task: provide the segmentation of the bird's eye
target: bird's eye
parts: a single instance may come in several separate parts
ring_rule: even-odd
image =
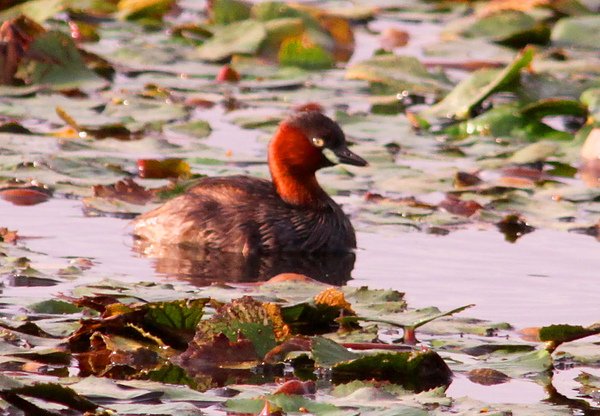
[[[315,147],[322,148],[325,144],[325,143],[324,139],[318,137],[314,137],[313,139],[312,137],[312,142]]]

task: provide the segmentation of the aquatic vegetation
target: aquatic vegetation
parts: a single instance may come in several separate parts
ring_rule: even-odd
[[[337,167],[324,171],[320,180],[328,193],[342,199],[357,231],[420,232],[443,236],[465,229],[487,229],[516,244],[541,230],[582,233],[598,240],[600,64],[598,56],[598,10],[593,1],[356,1],[351,4],[329,1],[310,4],[213,0],[204,7],[186,0],[105,1],[33,0],[0,3],[0,198],[15,211],[68,199],[90,217],[132,218],[185,191],[200,177],[236,174],[267,177],[266,142],[282,119],[300,107],[321,109],[340,123],[355,151],[369,161],[369,168]],[[157,255],[156,268],[183,280],[161,281],[143,274],[130,279],[95,273],[93,258],[50,256],[29,248],[30,233],[5,228],[0,217],[0,410],[28,414],[187,414],[216,413],[411,414],[568,414],[598,411],[598,324],[562,323],[516,332],[509,324],[462,317],[469,304],[415,309],[400,291],[326,285],[291,273],[259,285],[239,282],[265,280],[282,272],[300,272],[330,284],[346,284],[356,257],[286,259],[282,266],[268,258],[206,257],[182,249]],[[452,387],[462,385],[535,387],[544,395],[527,404],[487,403],[453,393]],[[556,389],[555,375],[572,368],[577,394]],[[194,286],[182,279],[201,275]]]

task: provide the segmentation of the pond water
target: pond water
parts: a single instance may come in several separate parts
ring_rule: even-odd
[[[428,15],[432,2],[406,2],[408,10],[384,3],[376,18],[353,26],[356,46],[349,61],[331,70],[287,72],[242,59],[238,66],[243,77],[240,85],[213,82],[221,63],[206,63],[196,58],[197,44],[174,44],[168,31],[151,32],[115,21],[104,27],[100,42],[83,45],[117,65],[117,75],[107,90],[94,90],[85,98],[42,93],[1,97],[2,117],[15,118],[35,133],[30,136],[2,132],[0,151],[2,175],[27,180],[33,178],[56,188],[55,196],[36,206],[16,206],[0,198],[0,227],[17,230],[32,266],[52,278],[74,258],[91,259],[93,266],[78,276],[62,276],[57,280],[7,278],[0,282],[1,297],[25,299],[20,305],[71,293],[75,287],[107,279],[128,282],[176,282],[191,289],[217,281],[253,284],[283,271],[300,272],[331,283],[402,291],[410,308],[436,306],[442,311],[475,304],[459,316],[508,323],[518,329],[555,324],[590,325],[600,320],[599,239],[566,230],[589,227],[598,222],[600,196],[575,173],[580,165],[579,150],[549,135],[553,150],[530,147],[543,138],[525,130],[547,133],[549,126],[532,123],[528,117],[507,123],[526,123],[512,130],[500,125],[501,133],[489,132],[490,125],[465,128],[466,135],[438,134],[443,123],[430,129],[415,126],[414,116],[453,90],[459,81],[470,78],[473,68],[455,69],[461,63],[516,65],[523,55],[490,39],[475,39],[447,32],[446,23],[464,17],[462,4],[446,18],[441,10]],[[327,169],[318,179],[351,216],[357,232],[358,248],[353,256],[341,258],[244,259],[187,252],[167,252],[159,260],[141,255],[132,238],[129,220],[106,216],[86,216],[81,199],[94,184],[110,185],[126,176],[137,176],[136,162],[142,158],[182,158],[189,162],[192,172],[210,175],[245,174],[267,176],[265,145],[279,117],[292,111],[295,105],[317,101],[342,124],[356,152],[370,161],[369,169]],[[506,383],[490,386],[471,381],[466,370],[458,370],[446,393],[451,398],[467,397],[487,403],[534,404],[568,404],[575,414],[582,384],[573,381],[583,371],[600,377],[595,347],[600,345],[600,336],[585,338],[581,355],[591,361],[563,360],[555,353],[554,370],[516,376]],[[372,57],[388,28],[409,33],[409,44],[395,49],[396,54],[418,58],[425,66],[402,73],[381,93],[366,75],[348,79],[348,68]],[[532,82],[532,64],[523,64],[513,71],[523,74],[523,98],[514,91],[503,91],[494,100],[469,104],[466,110],[472,118],[511,103],[518,112],[559,96],[562,73],[554,80],[552,71]],[[99,127],[128,120],[127,128],[140,133],[140,140],[57,139],[65,123],[54,114],[57,103],[82,126]],[[536,225],[535,230],[510,243],[494,225],[511,213],[518,213]],[[479,215],[450,214],[441,202],[448,193],[466,201],[481,203]],[[195,19],[204,2],[179,1],[185,11],[179,20]],[[535,53],[535,68],[557,65],[550,50]],[[500,331],[498,338],[471,334],[492,344],[500,339],[510,342],[521,336],[515,331]],[[482,185],[477,190],[455,184],[459,173],[475,177]],[[570,79],[566,89],[569,99],[579,103],[582,86]],[[591,59],[592,51],[565,52],[564,62]],[[211,125],[206,134],[186,131],[188,122],[205,121]],[[143,187],[156,188],[167,181],[134,177]],[[366,191],[383,194],[381,206],[364,198]],[[379,71],[390,75],[384,67],[368,66],[362,72]],[[572,73],[585,80],[589,74],[575,66]],[[397,203],[405,197],[415,197],[415,206]],[[437,86],[418,93],[424,82]],[[455,332],[449,338],[462,338],[462,333]],[[374,110],[381,102],[385,110]],[[408,99],[398,103],[398,95]]]
[[[556,323],[590,325],[598,316],[599,286],[595,283],[600,269],[600,260],[596,252],[598,242],[587,236],[548,230],[540,230],[524,236],[515,243],[506,242],[503,235],[495,230],[468,229],[438,236],[415,232],[387,233],[364,232],[358,229],[359,247],[350,285],[366,285],[370,287],[391,288],[406,292],[406,299],[411,307],[439,306],[443,311],[474,302],[476,307],[462,314],[494,321],[506,321],[517,327],[538,326]],[[69,293],[75,286],[93,282],[106,277],[124,281],[168,281],[174,277],[156,271],[155,260],[142,257],[133,251],[128,220],[106,217],[85,217],[80,202],[67,199],[52,199],[47,203],[26,207],[18,207],[0,199],[0,217],[5,226],[19,231],[30,250],[44,254],[30,256],[36,267],[56,269],[66,266],[69,258],[84,257],[92,259],[95,265],[80,278],[49,287],[5,286],[2,295],[44,300],[50,294]],[[547,398],[548,393],[535,381],[515,380],[494,386],[485,386],[473,382],[463,375],[457,375],[445,394],[458,399],[463,396],[489,403],[533,404]],[[556,372],[553,384],[560,394],[570,398],[577,395],[577,384],[572,380],[582,371],[600,376],[600,370],[593,368],[581,367]],[[179,276],[187,280],[191,276]]]
[[[524,236],[515,243],[506,242],[503,235],[494,229],[468,229],[453,232],[443,237],[416,232],[381,233],[365,232],[359,229],[356,262],[349,284],[394,289],[405,292],[410,307],[437,306],[445,310],[472,303],[477,305],[465,314],[484,319],[508,322],[518,327],[539,326],[557,323],[588,325],[598,320],[600,289],[597,282],[600,258],[597,254],[598,241],[588,236],[549,230],[539,230]],[[84,278],[90,280],[104,276],[131,281],[169,279],[166,275],[155,270],[155,260],[141,257],[133,251],[128,221],[109,217],[84,217],[79,200],[53,199],[46,203],[28,207],[18,207],[0,200],[0,216],[4,225],[20,231],[30,249],[48,255],[44,262],[56,263],[63,267],[67,257],[90,257],[96,265]],[[6,288],[6,295],[14,291],[32,296],[38,292],[40,297],[48,296],[47,287],[39,291],[33,288]],[[55,291],[69,291],[62,283]],[[88,282],[75,279],[69,286]]]

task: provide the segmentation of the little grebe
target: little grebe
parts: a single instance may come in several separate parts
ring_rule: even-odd
[[[349,220],[338,204],[333,201],[319,185],[315,176],[317,170],[340,162],[360,166],[368,165],[366,161],[348,149],[344,134],[338,124],[318,111],[305,111],[291,115],[281,123],[269,146],[269,165],[272,181],[244,176],[203,178],[184,194],[137,218],[134,223],[136,237],[151,243],[195,246],[245,254],[287,252],[325,253],[348,252],[356,247],[355,232]]]

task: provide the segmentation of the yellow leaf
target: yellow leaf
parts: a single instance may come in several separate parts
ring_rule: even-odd
[[[345,297],[342,291],[336,288],[328,288],[315,296],[314,300],[316,304],[326,305],[339,308],[351,313],[354,313],[350,303],[346,301]]]

